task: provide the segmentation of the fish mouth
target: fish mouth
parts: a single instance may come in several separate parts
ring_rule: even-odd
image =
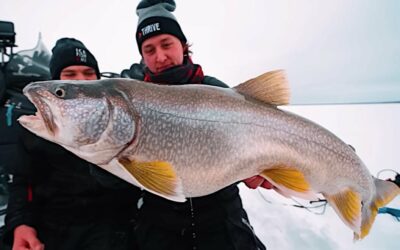
[[[22,122],[31,126],[28,127],[42,128],[44,127],[48,131],[50,135],[54,136],[57,130],[57,127],[52,113],[50,107],[46,101],[45,102],[46,96],[38,93],[28,93],[27,96],[30,101],[34,104],[37,110],[37,112],[33,115],[24,116]]]

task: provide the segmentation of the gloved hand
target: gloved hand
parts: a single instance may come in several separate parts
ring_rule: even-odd
[[[400,189],[400,174],[396,174],[395,179],[394,180],[389,178],[390,179],[386,179],[387,181],[391,181],[392,182],[398,186]]]
[[[17,227],[16,227],[14,231],[14,241],[12,250],[44,250],[44,246],[37,237],[37,234],[35,229],[29,226],[25,225],[21,225]]]
[[[248,188],[255,189],[258,187],[262,187],[268,189],[272,189],[273,187],[274,186],[263,177],[259,175],[258,175],[256,176],[255,176],[248,178],[244,180],[243,181]]]

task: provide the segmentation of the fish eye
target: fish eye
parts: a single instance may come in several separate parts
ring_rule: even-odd
[[[55,95],[61,98],[65,97],[65,90],[62,88],[59,87],[55,89]]]

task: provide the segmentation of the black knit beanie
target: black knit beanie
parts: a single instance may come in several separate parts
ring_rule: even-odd
[[[136,12],[139,18],[136,33],[136,38],[138,46],[139,52],[142,53],[141,48],[143,42],[147,39],[154,36],[161,34],[169,34],[174,36],[184,43],[187,42],[186,38],[182,31],[180,26],[175,17],[172,13],[175,9],[176,5],[174,0],[142,0],[137,7]]]
[[[59,80],[61,72],[66,67],[74,65],[82,65],[90,67],[94,69],[99,80],[100,78],[100,73],[97,61],[90,51],[88,50],[82,42],[76,39],[72,38],[60,38],[56,43],[56,44],[52,50],[52,56],[49,64],[51,76],[53,80]]]

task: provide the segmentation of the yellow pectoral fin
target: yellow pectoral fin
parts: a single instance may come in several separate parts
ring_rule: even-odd
[[[302,172],[296,169],[283,166],[278,166],[278,167],[271,169],[264,170],[260,175],[262,176],[272,183],[279,191],[283,195],[287,197],[294,196],[309,199],[315,199],[316,195],[312,192],[310,186],[308,182],[305,178]]]
[[[119,159],[119,161],[128,172],[146,189],[151,192],[171,200],[176,201],[186,201],[182,193],[180,180],[179,180],[177,175],[172,166],[167,162],[162,161],[146,162],[141,162],[133,161],[126,159]]]
[[[360,195],[356,192],[350,189],[347,189],[343,191],[332,195],[323,194],[329,203],[334,209],[341,219],[347,225],[354,231],[355,235],[360,235],[361,233],[361,201]]]

